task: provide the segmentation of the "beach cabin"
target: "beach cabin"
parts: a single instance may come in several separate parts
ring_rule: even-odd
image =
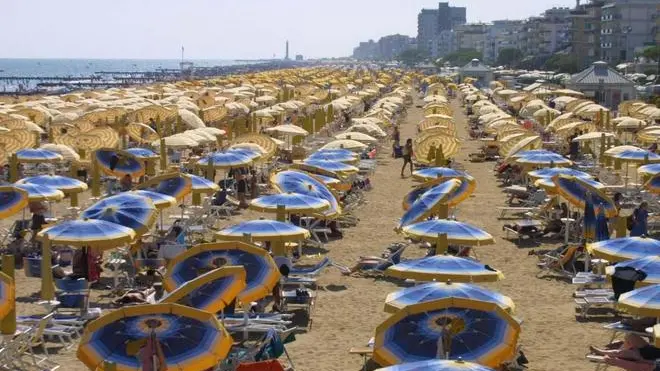
[[[594,100],[598,103],[609,108],[616,108],[622,101],[635,99],[636,93],[634,82],[629,80],[619,73],[613,68],[609,67],[607,63],[603,61],[598,61],[593,63],[590,67],[572,76],[567,86],[570,89],[581,91],[585,96]]]
[[[490,83],[494,78],[492,69],[485,65],[478,59],[473,59],[459,70],[460,81],[464,81],[465,78],[471,77],[477,80],[474,84],[477,87],[488,87]]]

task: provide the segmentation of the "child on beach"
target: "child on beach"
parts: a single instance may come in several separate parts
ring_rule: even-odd
[[[413,152],[412,142],[411,138],[407,139],[406,143],[403,148],[403,161],[404,161],[403,165],[401,169],[401,177],[404,177],[404,171],[407,165],[409,164],[411,176],[413,172],[412,154]]]

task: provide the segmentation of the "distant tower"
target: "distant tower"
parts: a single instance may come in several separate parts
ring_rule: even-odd
[[[285,60],[289,60],[290,59],[289,56],[289,42],[287,39],[286,43],[285,52]]]

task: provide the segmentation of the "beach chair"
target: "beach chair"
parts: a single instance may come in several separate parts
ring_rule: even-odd
[[[59,303],[56,308],[57,313],[75,312],[79,312],[81,318],[86,316],[89,308],[89,303],[90,287],[89,282],[85,279],[72,279],[67,278],[55,280],[56,292],[56,298]]]
[[[0,350],[0,368],[4,370],[9,370],[13,371],[17,370],[26,371],[55,371],[61,366],[50,360],[47,355],[41,356],[36,355],[33,350],[34,338],[42,338],[38,333],[39,329],[32,327],[28,327],[19,330],[18,334],[12,339],[3,343],[3,347]]]
[[[567,277],[572,277],[577,273],[575,265],[580,247],[579,245],[570,245],[560,250],[555,250],[539,256],[540,261],[536,265],[541,269],[543,274],[547,272],[555,273]]]
[[[327,267],[333,265],[332,261],[327,256],[325,258],[312,267],[306,268],[298,268],[294,267],[289,270],[289,276],[299,276],[314,277],[319,276],[322,271]]]
[[[308,329],[311,330],[313,322],[313,310],[315,306],[317,297],[317,292],[307,288],[298,288],[293,290],[282,290],[282,295],[281,308],[283,312],[288,312],[292,310],[301,309],[307,313],[309,319],[308,324]]]

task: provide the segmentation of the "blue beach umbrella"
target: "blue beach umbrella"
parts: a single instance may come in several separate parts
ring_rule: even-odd
[[[330,206],[329,201],[319,198],[296,193],[282,193],[264,196],[251,200],[249,207],[252,209],[264,212],[276,212],[279,205],[284,207],[287,213],[300,214],[319,213],[328,209]]]
[[[91,219],[80,219],[61,222],[51,227],[46,228],[39,232],[37,236],[42,241],[47,240],[54,244],[70,245],[77,247],[89,246],[104,249],[111,249],[121,245],[132,241],[135,237],[134,229],[103,220]]]
[[[320,180],[309,174],[300,171],[286,170],[272,175],[270,181],[274,188],[281,192],[291,192],[319,198],[323,199],[330,203],[330,207],[325,214],[329,215],[340,214],[342,209],[335,194]]]
[[[656,175],[660,173],[660,164],[656,163],[657,164],[651,164],[640,166],[637,170],[638,174],[643,175],[655,176]]]
[[[515,356],[520,330],[520,323],[497,304],[477,300],[457,298],[447,298],[408,306],[393,315],[376,328],[373,358],[378,364],[385,366],[409,362],[433,360],[440,358],[466,360],[490,367],[498,367]]]
[[[558,175],[563,175],[579,177],[584,178],[594,178],[590,174],[575,169],[569,168],[565,168],[558,167],[554,168],[544,168],[537,170],[529,172],[528,175],[533,178],[552,178]]]
[[[126,193],[137,195],[148,198],[152,201],[156,208],[160,210],[168,208],[177,205],[177,200],[173,197],[169,196],[165,194],[147,190],[135,190]]]
[[[205,178],[196,175],[190,174],[186,174],[185,176],[191,179],[192,183],[192,193],[212,193],[218,191],[220,188],[220,186],[214,182]]]
[[[562,175],[558,175],[552,179],[556,186],[557,193],[576,207],[584,208],[586,203],[587,195],[591,195],[592,204],[597,211],[604,207],[606,217],[612,217],[617,214],[617,210],[612,199],[605,193],[605,185],[596,181],[591,179]]]
[[[42,149],[37,149],[30,148],[26,149],[22,149],[15,152],[18,162],[29,163],[54,162],[63,160],[63,157],[59,154],[53,151]]]
[[[625,311],[633,315],[641,317],[660,317],[660,285],[650,285],[622,294],[619,298],[617,304],[618,309]]]
[[[435,241],[439,235],[443,234],[447,235],[448,242],[463,245],[470,245],[468,246],[493,244],[494,242],[492,235],[476,227],[466,223],[450,220],[435,219],[412,224],[403,227],[402,232],[406,235],[428,241]]]
[[[595,255],[613,262],[618,262],[628,260],[637,259],[649,256],[660,255],[660,241],[652,238],[641,236],[643,237],[626,237],[607,240],[587,245],[587,249]]]
[[[244,268],[239,266],[225,266],[227,267],[217,268],[181,285],[162,299],[161,303],[178,303],[202,310],[212,313],[218,313],[231,303],[246,286],[246,273]]]
[[[254,161],[255,161],[262,157],[262,153],[255,149],[246,147],[234,147],[236,148],[231,148],[227,149],[227,152],[235,152],[245,156],[249,158]]]
[[[47,201],[60,200],[64,197],[64,193],[58,189],[42,185],[33,184],[29,183],[23,183],[19,184],[17,183],[13,186],[27,192],[29,201],[31,202],[36,201]]]
[[[647,150],[626,150],[615,154],[611,155],[611,157],[627,162],[642,162],[646,161],[655,162],[660,162],[660,156],[654,153]]]
[[[125,152],[129,153],[136,157],[137,158],[146,160],[147,159],[156,159],[160,157],[160,155],[149,149],[145,148],[136,147],[134,148],[130,148],[125,150]]]
[[[414,171],[412,175],[414,180],[426,182],[432,180],[439,178],[459,178],[465,175],[465,173],[454,169],[443,167],[429,167]]]
[[[495,371],[494,369],[474,363],[461,360],[437,360],[431,360],[414,362],[401,364],[378,369],[375,371]]]
[[[518,164],[529,165],[540,165],[569,166],[573,163],[571,161],[560,155],[555,153],[537,153],[535,154],[528,154],[520,156],[517,156],[516,161]]]
[[[518,158],[527,156],[538,155],[557,155],[557,153],[547,150],[539,149],[535,149],[537,150],[531,150],[521,151],[516,153],[509,157],[512,158]]]
[[[660,284],[660,256],[656,255],[636,259],[624,261],[615,264],[615,265],[606,267],[606,275],[612,276],[615,272],[617,268],[633,268],[643,272],[646,274],[646,278],[642,281],[638,281],[637,285],[646,286],[652,284]]]
[[[332,176],[336,174],[346,174],[344,175],[354,174],[359,172],[359,168],[342,162],[330,160],[312,159],[308,159],[301,163],[296,165],[296,169],[297,168],[307,171],[316,172],[322,173],[322,175],[328,175]]]
[[[224,229],[216,233],[217,237],[223,240],[244,240],[247,234],[252,241],[280,241],[282,242],[302,240],[308,238],[310,235],[308,230],[289,223],[272,220],[261,219],[257,220],[246,221]]]
[[[227,169],[243,167],[250,165],[253,161],[253,158],[242,152],[236,151],[219,151],[206,156],[201,159],[196,163],[200,166],[208,166],[211,161],[214,168],[223,169]]]
[[[460,177],[454,179],[460,179],[461,183],[459,187],[452,192],[447,200],[448,206],[455,207],[470,196],[476,188],[476,181],[471,175],[464,174]],[[419,197],[436,185],[451,179],[452,178],[437,178],[437,179],[426,182],[415,187],[404,197],[402,205],[404,210],[408,210]]]
[[[660,174],[657,174],[653,176],[644,184],[644,188],[650,192],[654,194],[660,194]]]
[[[591,200],[592,198],[590,194],[587,194],[585,198],[585,203],[583,220],[584,224],[584,238],[588,241],[592,241],[596,239],[596,217],[592,201]]]
[[[5,219],[19,212],[28,206],[28,192],[17,187],[11,186],[0,186],[0,220]]]
[[[133,178],[137,178],[145,174],[145,169],[143,165],[143,161],[141,161],[133,155],[123,150],[109,149],[100,149],[95,151],[94,155],[101,170],[106,174],[110,176],[122,177],[128,174]]]
[[[354,163],[358,161],[356,154],[350,151],[346,150],[339,150],[324,150],[318,151],[312,154],[305,159],[308,160],[323,160],[338,161],[348,163]]]
[[[140,235],[147,233],[157,218],[157,209],[151,200],[145,197],[128,193],[122,193],[101,200],[92,205],[81,213],[81,218],[100,220],[110,222],[130,228]]]
[[[605,215],[604,208],[601,207],[596,218],[596,236],[595,241],[602,241],[610,239],[610,234],[608,226],[607,219]]]
[[[385,312],[391,313],[395,313],[399,310],[404,309],[406,306],[450,297],[457,298],[463,298],[495,303],[509,312],[513,312],[515,306],[511,298],[477,285],[462,283],[449,282],[444,283],[436,282],[422,284],[403,289],[389,294],[385,301]]]
[[[406,261],[394,265],[388,268],[385,273],[390,276],[405,279],[412,279],[420,281],[445,281],[449,280],[459,282],[494,282],[504,278],[502,273],[488,266],[471,259],[444,255],[438,255],[419,259]]]
[[[208,312],[176,304],[152,304],[117,309],[89,323],[86,327],[77,351],[77,357],[91,370],[103,369],[105,361],[115,363],[117,370],[140,370],[148,367],[143,362],[145,358],[158,358],[164,368],[182,370],[203,370],[213,368],[226,357],[232,346],[233,340],[213,313]],[[142,357],[140,352],[149,350],[156,354],[162,352],[162,356]]]
[[[267,251],[256,246],[240,242],[218,242],[198,245],[181,254],[169,262],[166,276],[163,281],[166,290],[172,291],[187,282],[210,270],[226,266],[243,266],[246,272],[246,288],[237,296],[241,302],[246,303],[260,299],[270,294],[280,278],[279,269]]]
[[[82,192],[88,189],[88,187],[86,183],[74,178],[56,175],[38,175],[40,176],[27,177],[22,179],[17,182],[19,184],[24,184],[26,183],[39,185],[54,188],[59,190],[66,194]]]
[[[155,177],[144,183],[139,185],[138,189],[148,190],[173,197],[179,201],[182,201],[186,196],[192,192],[192,179],[187,175],[176,172],[174,173],[166,174]]]
[[[399,223],[399,228],[425,219],[429,216],[437,212],[438,208],[443,204],[447,204],[447,201],[453,192],[459,188],[462,182],[461,180],[454,179],[450,179],[431,188],[420,196],[403,215]]]

